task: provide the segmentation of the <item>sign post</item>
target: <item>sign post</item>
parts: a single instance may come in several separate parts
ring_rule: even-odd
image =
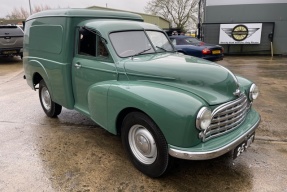
[[[270,44],[271,47],[271,55],[273,58],[273,32],[271,32],[268,36],[269,39],[270,41],[271,46]]]

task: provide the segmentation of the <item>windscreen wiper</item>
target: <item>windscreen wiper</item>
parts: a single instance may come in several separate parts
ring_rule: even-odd
[[[152,49],[150,48],[143,50],[131,56],[133,59],[134,56],[141,55],[141,54],[146,52]]]
[[[156,46],[156,48],[158,48],[166,52],[168,51],[162,47]]]

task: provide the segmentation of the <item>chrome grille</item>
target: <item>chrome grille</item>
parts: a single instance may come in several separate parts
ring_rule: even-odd
[[[219,136],[237,128],[245,119],[247,113],[250,107],[250,104],[247,98],[243,93],[239,98],[233,101],[224,104],[218,107],[213,111],[212,116],[212,120],[210,125],[206,131],[200,134],[204,142],[212,138]]]

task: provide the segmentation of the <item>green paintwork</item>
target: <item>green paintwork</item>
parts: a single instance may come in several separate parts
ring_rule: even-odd
[[[240,137],[249,130],[251,126],[257,123],[260,118],[259,114],[253,109],[251,109],[251,110],[248,114],[245,121],[240,127],[233,131],[222,136],[215,138],[204,143],[201,143],[195,146],[191,147],[180,147],[172,145],[169,145],[170,148],[176,149],[188,152],[197,152],[208,151],[212,151],[225,146],[226,145],[230,143],[236,139]]]
[[[142,17],[139,15],[131,13],[126,12],[112,11],[95,10],[81,9],[56,9],[52,10],[48,10],[36,13],[28,17],[27,21],[31,20],[35,20],[41,18],[54,19],[54,17],[58,17],[71,18],[71,17],[78,18],[85,18],[85,20],[87,20],[86,18],[93,18],[100,19],[104,18],[111,19],[123,19],[139,21],[143,21]]]
[[[53,101],[59,103],[69,109],[74,109],[75,104],[73,94],[71,70],[71,64],[73,60],[75,49],[75,43],[76,27],[83,21],[95,19],[97,20],[118,19],[132,21],[136,21],[140,23],[144,20],[138,15],[130,13],[95,10],[79,9],[61,9],[57,10],[48,10],[34,14],[26,20],[24,33],[23,62],[27,80],[29,86],[34,89],[33,79],[36,73],[39,73],[46,83],[51,93]],[[56,26],[61,27],[63,31],[63,34],[54,34],[58,31],[52,30]],[[61,47],[61,52],[50,52],[56,47]],[[37,43],[34,39],[41,39],[41,41]],[[60,41],[59,39],[59,35],[63,35]],[[38,34],[33,34],[34,29]],[[48,27],[50,29],[44,29],[44,27]],[[30,44],[31,41],[36,43]],[[32,34],[33,38],[29,38]],[[48,77],[52,75],[52,79]],[[50,49],[45,47],[50,46]],[[44,30],[40,30],[41,27]]]
[[[120,129],[118,119],[123,112],[129,110],[138,110],[147,114],[157,125],[163,133],[169,145],[175,148],[183,148],[187,150],[206,150],[224,145],[236,137],[236,134],[243,133],[260,116],[251,109],[244,123],[237,129],[227,134],[204,143],[198,138],[199,131],[195,127],[196,116],[201,107],[206,106],[213,109],[221,104],[238,98],[233,94],[238,87],[247,95],[252,82],[240,76],[236,77],[228,70],[217,64],[197,58],[174,53],[158,53],[142,55],[131,58],[120,58],[114,50],[109,38],[109,34],[116,31],[133,30],[160,30],[157,26],[142,22],[142,18],[134,14],[115,12],[87,10],[58,10],[54,11],[47,11],[33,15],[27,19],[25,31],[24,48],[24,56],[23,60],[26,79],[29,86],[35,88],[37,75],[44,79],[51,93],[53,101],[69,109],[74,109],[89,117],[105,129],[116,135]],[[110,55],[106,60],[77,54],[77,39],[79,35],[77,31],[80,27],[85,27],[95,31],[106,40],[106,46]],[[76,68],[74,64],[81,64],[81,68]]]
[[[130,80],[135,80],[142,79],[162,81],[161,84],[176,87],[195,94],[205,100],[210,105],[214,105],[226,102],[237,98],[232,94],[238,87],[232,75],[224,68],[214,63],[208,62],[208,61],[176,54],[158,54],[155,56],[140,57],[136,60],[127,59],[124,63],[127,74]]]
[[[108,107],[108,115],[112,118],[109,118],[108,125],[109,131],[113,131],[115,126],[115,122],[114,120],[122,109],[129,108],[133,108],[138,109],[149,115],[161,129],[165,136],[168,142],[180,146],[189,146],[200,142],[201,141],[197,138],[198,132],[194,127],[195,123],[195,116],[201,106],[206,104],[203,100],[195,95],[179,89],[168,86],[162,85],[157,82],[141,81],[119,81],[116,85],[112,85],[109,89],[108,100],[109,98]]]

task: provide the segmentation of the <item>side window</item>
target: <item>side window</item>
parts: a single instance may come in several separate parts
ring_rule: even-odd
[[[81,29],[79,32],[79,41],[78,54],[83,55],[97,56],[96,55],[96,34],[93,33],[85,29]]]
[[[109,55],[106,47],[104,43],[103,43],[101,38],[99,36],[97,43],[97,56],[100,57],[108,57]]]
[[[184,39],[177,39],[177,44],[180,45],[186,45],[187,44]]]
[[[105,59],[109,57],[109,54],[107,49],[105,45],[102,41],[101,37],[94,33],[88,30],[84,29],[80,29],[79,32],[79,39],[78,54],[83,55],[87,55],[96,57],[100,58]]]

